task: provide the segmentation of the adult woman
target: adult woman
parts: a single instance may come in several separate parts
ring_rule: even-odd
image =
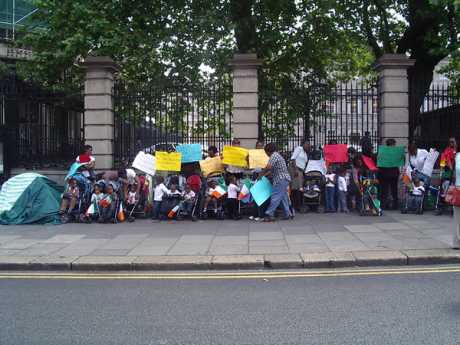
[[[428,150],[422,149],[418,149],[417,145],[413,142],[408,145],[408,157],[407,164],[411,169],[414,174],[423,182],[425,186],[429,186],[430,176],[423,175],[422,171],[426,160],[429,154]]]
[[[304,173],[309,159],[309,155],[311,151],[311,146],[309,142],[305,141],[302,146],[296,147],[293,152],[291,158],[291,163],[289,167],[289,171],[291,176],[291,182],[292,200],[293,206],[296,211],[300,211],[303,203],[303,195]]]
[[[380,193],[380,197],[383,207],[383,208],[396,210],[398,207],[398,183],[400,171],[399,172],[399,167],[389,167],[387,168],[379,168],[378,177],[379,182],[381,187]],[[396,142],[393,138],[386,140],[385,144],[388,146],[395,146]],[[391,194],[392,202],[390,207],[389,193]]]
[[[459,249],[460,247],[460,206],[454,206],[454,213],[455,219],[457,223],[456,229],[454,230],[453,243],[453,248],[455,249]],[[454,169],[455,173],[455,188],[457,188],[457,193],[460,193],[460,153],[456,153],[455,160],[455,165]]]
[[[265,213],[266,217],[264,221],[270,222],[275,220],[274,215],[277,208],[281,203],[284,213],[283,221],[292,218],[292,215],[289,206],[289,202],[288,189],[291,178],[290,177],[285,160],[277,151],[275,143],[270,143],[265,146],[265,152],[269,157],[269,161],[266,168],[262,171],[261,176],[265,176],[271,173],[273,181],[273,187],[269,207]]]
[[[446,168],[452,171],[455,163],[455,158],[457,151],[457,143],[455,138],[451,137],[450,139],[449,137],[448,145],[442,153],[441,155],[440,164],[442,168]]]

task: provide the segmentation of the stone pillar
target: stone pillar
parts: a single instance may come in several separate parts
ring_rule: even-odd
[[[381,141],[383,144],[387,138],[394,138],[398,145],[407,145],[409,138],[409,84],[407,70],[416,62],[401,54],[385,54],[376,63],[375,68],[379,74],[378,84],[379,102],[379,132]]]
[[[232,125],[233,133],[233,137],[240,139],[242,147],[250,148],[254,148],[259,135],[258,130],[258,123],[259,119],[258,112],[258,68],[262,65],[262,61],[258,59],[256,54],[235,54],[233,59],[230,64],[233,70],[233,120]]]
[[[117,66],[111,58],[107,57],[87,57],[82,65],[86,69],[84,102],[85,110],[84,118],[85,122],[85,143],[93,147],[93,152],[96,159],[96,170],[106,170],[114,168],[114,113],[112,96],[112,92],[114,84],[114,73],[118,71]]]

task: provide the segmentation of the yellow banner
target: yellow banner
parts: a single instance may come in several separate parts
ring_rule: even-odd
[[[248,150],[240,147],[224,146],[223,153],[223,163],[225,164],[243,168],[247,168],[248,166]]]
[[[260,168],[264,168],[268,165],[269,158],[263,149],[251,149],[253,150],[249,150],[249,168],[251,169]]]
[[[224,170],[224,168],[220,157],[213,157],[215,158],[211,158],[204,160],[202,160],[199,162],[201,170],[203,174],[203,176],[207,177],[209,175],[215,173],[222,173]]]
[[[169,152],[157,152],[155,153],[156,161],[156,170],[161,171],[181,171],[181,153],[175,152],[167,153]]]

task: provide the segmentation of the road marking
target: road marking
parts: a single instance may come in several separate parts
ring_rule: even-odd
[[[14,272],[0,273],[0,279],[51,279],[62,280],[66,279],[73,280],[198,280],[241,279],[269,279],[292,278],[329,277],[371,276],[399,275],[418,274],[447,273],[460,273],[460,266],[446,266],[448,267],[390,268],[368,269],[347,269],[325,270],[285,271],[232,272],[196,272],[174,273],[140,273],[136,272],[116,273],[99,273],[101,272],[89,273],[85,272],[79,273],[72,272],[34,273],[26,272],[22,273]]]

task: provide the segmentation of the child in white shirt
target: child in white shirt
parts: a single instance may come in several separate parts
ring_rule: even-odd
[[[336,176],[334,172],[332,171],[331,167],[328,167],[328,171],[326,175],[325,176],[326,180],[325,197],[325,204],[326,212],[336,212]]]
[[[183,200],[181,203],[180,207],[181,211],[188,215],[192,215],[193,208],[195,200],[196,195],[189,184],[187,184],[183,193],[182,194]]]
[[[164,178],[160,176],[157,176],[156,181],[157,179],[157,184],[154,190],[153,211],[153,219],[159,219],[161,207],[162,199],[163,201],[163,196],[169,194],[170,192],[166,186],[164,184]]]
[[[238,203],[238,194],[240,190],[238,186],[236,184],[236,178],[233,174],[229,178],[229,184],[227,190],[227,194],[226,207],[228,216],[234,219],[234,220],[238,220],[240,219]]]
[[[420,210],[422,206],[423,200],[423,196],[425,192],[425,189],[422,182],[417,178],[413,178],[412,190],[408,200],[408,208],[411,210]]]
[[[348,192],[346,177],[346,173],[345,169],[341,169],[343,170],[340,170],[339,175],[337,179],[338,189],[338,212],[348,213],[347,200],[347,190]]]

